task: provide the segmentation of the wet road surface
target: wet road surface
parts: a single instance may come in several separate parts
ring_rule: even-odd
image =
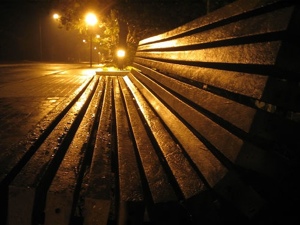
[[[42,119],[52,110],[64,100],[74,93],[84,83],[92,78],[95,73],[95,68],[88,68],[88,66],[83,64],[55,64],[33,63],[23,63],[21,64],[0,64],[0,151],[0,155],[3,154],[26,137],[26,136],[36,125]]]

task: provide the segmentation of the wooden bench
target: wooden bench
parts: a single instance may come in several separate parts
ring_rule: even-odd
[[[166,171],[172,174],[171,179],[176,195],[183,203],[196,225],[206,220],[223,218],[218,212],[224,210],[228,212],[223,219],[227,220],[238,215],[254,221],[268,211],[278,215],[274,221],[282,215],[291,209],[290,217],[296,217],[295,209],[299,195],[295,182],[299,167],[299,127],[300,91],[299,87],[300,73],[299,58],[299,6],[293,1],[238,1],[234,3],[168,32],[140,41],[131,73],[128,77],[141,94],[155,114],[164,125],[166,130],[179,149],[173,153],[167,153],[160,147],[155,149],[163,158]],[[181,177],[172,167],[175,161],[176,168],[180,166],[185,176]],[[149,127],[154,129],[153,120],[145,118]],[[207,217],[207,210],[214,214]],[[155,204],[163,202],[159,200],[153,200]],[[193,205],[198,201],[201,207]],[[138,105],[139,98],[134,95]],[[204,194],[206,201],[202,200]]]
[[[35,142],[22,147],[22,151],[15,151],[16,155],[7,165],[17,165],[3,175],[0,181],[2,193],[0,205],[7,205],[7,225],[44,224],[148,224],[225,224],[229,222],[252,223],[290,222],[298,218],[297,208],[299,197],[297,182],[299,167],[299,113],[300,109],[299,22],[299,6],[293,1],[271,0],[240,0],[168,32],[140,41],[131,72],[124,76],[109,74],[98,74],[77,93],[74,99],[52,112],[53,122],[46,118],[35,131],[41,133]]]

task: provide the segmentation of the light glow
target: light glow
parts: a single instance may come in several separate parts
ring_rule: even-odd
[[[88,13],[85,18],[85,21],[88,25],[93,26],[97,24],[98,20],[95,14],[91,13]]]
[[[123,49],[119,49],[117,52],[117,56],[120,58],[123,58],[125,55],[125,51]]]
[[[58,19],[60,18],[60,15],[56,13],[53,14],[53,19],[57,20]]]

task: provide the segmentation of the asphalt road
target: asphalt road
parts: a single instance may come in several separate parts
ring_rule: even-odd
[[[33,130],[37,123],[41,120],[53,109],[77,90],[78,88],[95,74],[96,68],[90,68],[85,64],[65,64],[43,63],[36,63],[26,62],[28,63],[8,64],[0,64],[0,156],[9,152],[9,149],[21,141],[25,139],[28,133]]]

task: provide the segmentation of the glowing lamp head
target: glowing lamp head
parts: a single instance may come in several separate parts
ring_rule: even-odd
[[[95,14],[91,13],[88,13],[85,18],[85,21],[88,25],[93,26],[96,24],[97,24],[98,20]]]
[[[60,18],[60,15],[56,13],[54,14],[53,15],[53,19],[57,20],[58,19]]]
[[[123,49],[119,49],[117,52],[117,56],[120,58],[123,58],[125,55],[125,51]]]

